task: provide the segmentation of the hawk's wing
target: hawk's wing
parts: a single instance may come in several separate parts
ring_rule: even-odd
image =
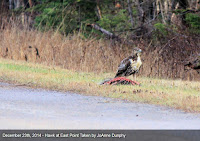
[[[126,58],[125,59],[121,61],[120,65],[118,66],[118,70],[115,77],[119,77],[124,75],[122,74],[125,73],[128,68],[129,67],[131,63],[130,59],[132,58],[130,57]]]
[[[127,74],[131,74],[132,68],[131,64],[133,63],[134,64],[137,60],[137,56],[130,56],[121,61],[120,65],[118,66],[118,70],[115,77],[127,76]]]

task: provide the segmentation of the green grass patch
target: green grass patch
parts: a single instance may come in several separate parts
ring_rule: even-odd
[[[137,77],[137,81],[141,82],[141,86],[120,85],[114,86],[103,85],[99,85],[100,82],[107,78],[111,78],[115,75],[111,73],[88,73],[75,71],[71,70],[67,70],[59,67],[47,66],[40,64],[36,64],[19,61],[14,61],[10,60],[0,59],[0,77],[1,81],[10,82],[21,84],[36,88],[42,88],[60,91],[69,91],[82,94],[89,95],[102,96],[122,99],[136,102],[140,102],[159,105],[167,106],[185,110],[185,111],[200,112],[200,82],[196,82],[177,80],[168,80],[151,78],[141,77]]]

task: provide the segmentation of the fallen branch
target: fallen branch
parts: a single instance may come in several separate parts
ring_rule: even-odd
[[[121,42],[123,40],[121,38],[113,33],[112,33],[109,31],[108,31],[105,29],[96,24],[87,24],[93,27],[95,29],[100,31],[107,36],[112,39],[116,39]]]

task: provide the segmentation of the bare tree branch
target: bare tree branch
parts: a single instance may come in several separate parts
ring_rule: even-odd
[[[104,34],[108,36],[108,37],[112,39],[116,39],[120,41],[121,41],[121,39],[113,33],[110,33],[112,32],[105,30],[107,29],[104,29],[98,25],[96,24],[87,24],[93,27],[95,29],[100,31]]]

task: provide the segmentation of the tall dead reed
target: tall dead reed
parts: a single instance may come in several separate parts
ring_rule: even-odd
[[[167,44],[161,46],[157,46],[150,44],[146,42],[136,41],[129,47],[118,44],[114,45],[112,41],[107,40],[98,40],[94,38],[84,39],[80,33],[72,35],[64,36],[58,33],[53,31],[41,32],[36,30],[30,29],[25,29],[17,25],[13,22],[9,22],[0,28],[0,57],[16,60],[24,60],[30,62],[38,63],[42,63],[46,65],[56,66],[60,66],[64,68],[79,71],[91,72],[92,71],[97,73],[102,72],[116,72],[118,66],[121,60],[129,55],[134,47],[141,47],[144,51],[142,55],[143,64],[140,73],[142,76],[151,77],[168,78],[179,79],[196,80],[200,80],[200,75],[196,71],[192,70],[186,71],[183,64],[184,59],[188,58],[190,54],[200,51],[200,43],[199,39],[194,39],[191,37],[185,38],[177,36],[173,40],[169,40]]]
[[[58,33],[51,31],[45,32],[41,32],[34,30],[29,30],[21,29],[16,26],[9,26],[9,28],[0,29],[0,54],[2,57],[17,60],[24,60],[30,62],[38,63],[42,63],[48,65],[52,65],[61,66],[64,68],[75,70],[83,71],[106,72],[111,71],[115,71],[120,61],[125,57],[130,54],[129,49],[124,47],[123,49],[118,46],[113,46],[110,41],[106,41],[93,39],[83,39],[80,34],[77,34],[66,37],[61,35]]]

